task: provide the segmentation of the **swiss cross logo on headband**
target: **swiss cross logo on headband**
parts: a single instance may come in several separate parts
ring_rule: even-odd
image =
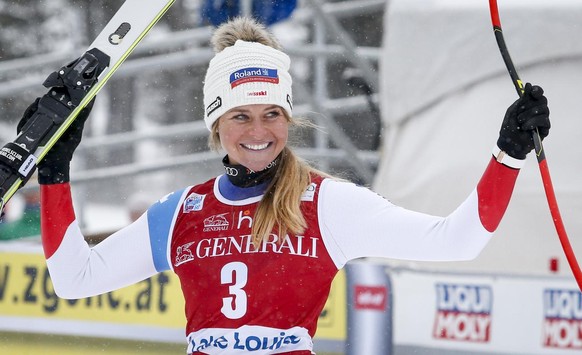
[[[242,84],[252,82],[267,82],[277,84],[279,83],[279,78],[277,69],[259,68],[252,68],[246,68],[240,69],[236,71],[230,75],[230,80],[231,88],[235,87]]]

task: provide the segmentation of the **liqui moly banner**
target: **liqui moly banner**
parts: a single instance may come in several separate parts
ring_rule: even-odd
[[[435,286],[437,301],[436,305],[433,338],[458,341],[488,343],[490,340],[492,305],[493,296],[491,286],[459,283],[437,283]]]
[[[440,273],[402,268],[394,269],[388,268],[392,287],[390,291],[393,307],[393,348],[403,347],[409,350],[417,348],[434,349],[436,354],[445,354],[451,350],[463,352],[534,354],[582,354],[582,296],[573,278],[543,276],[539,277],[453,273]]]
[[[582,300],[581,293],[576,289],[547,288],[543,290],[543,314],[542,339],[542,344],[545,348],[560,349],[570,349],[582,352]]]

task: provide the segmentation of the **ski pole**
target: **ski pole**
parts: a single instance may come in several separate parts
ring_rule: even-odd
[[[533,135],[535,151],[538,163],[548,204],[561,245],[579,288],[582,292],[582,272],[575,256],[565,229],[559,209],[554,190],[541,139],[537,128]],[[506,45],[503,35],[497,3],[497,0],[489,0],[489,4],[494,33],[502,57],[517,92],[520,97],[523,95],[523,85],[514,66]]]

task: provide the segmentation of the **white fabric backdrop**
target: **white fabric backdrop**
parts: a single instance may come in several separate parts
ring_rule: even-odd
[[[488,1],[446,0],[390,0],[386,11],[383,54],[380,66],[380,100],[384,126],[382,158],[374,185],[376,191],[401,206],[437,215],[447,215],[465,198],[476,185],[490,158],[505,111],[517,96],[497,47],[491,24]],[[582,68],[582,0],[498,0],[503,32],[510,52],[522,80],[540,85],[545,89],[550,104],[552,127],[550,135],[544,142],[551,174],[565,225],[578,257],[582,258],[582,117],[579,84]],[[536,159],[531,155],[521,172],[509,209],[494,238],[477,260],[463,263],[432,263],[428,266],[439,269],[472,270],[534,274],[549,274],[549,258],[560,258],[560,275],[571,275],[558,240],[546,201]]]

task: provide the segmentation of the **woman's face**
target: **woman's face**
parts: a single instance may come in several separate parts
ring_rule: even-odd
[[[230,164],[240,164],[254,171],[261,171],[278,156],[287,144],[289,123],[281,107],[269,104],[253,104],[233,108],[221,116],[218,123],[218,131],[222,147],[227,152]]]

